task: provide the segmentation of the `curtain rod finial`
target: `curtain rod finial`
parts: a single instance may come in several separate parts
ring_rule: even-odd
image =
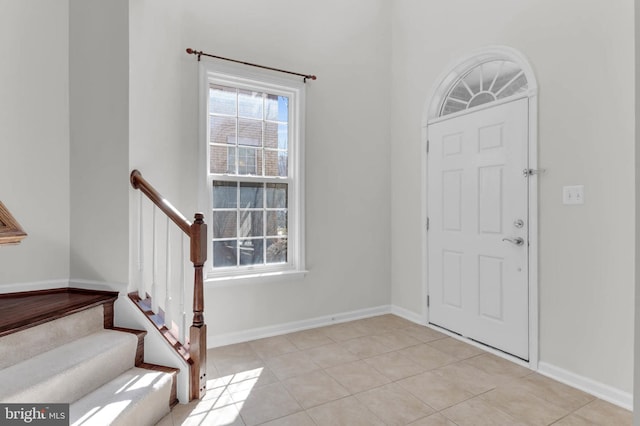
[[[201,55],[204,53],[201,51],[197,51],[190,48],[187,48],[186,51],[188,54],[192,54],[197,55],[198,61],[202,60],[201,59]]]

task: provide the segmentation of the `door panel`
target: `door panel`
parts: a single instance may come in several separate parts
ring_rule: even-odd
[[[444,250],[442,258],[443,260],[442,270],[443,290],[443,302],[450,307],[458,308],[462,308],[462,259],[463,253]]]
[[[451,170],[443,172],[442,180],[442,192],[443,224],[443,228],[448,231],[461,231],[462,207],[462,180],[463,170]]]
[[[434,123],[428,129],[430,148],[428,159],[428,215],[431,223],[428,238],[428,282],[430,299],[429,316],[430,322],[528,360],[528,184],[521,171],[527,167],[528,130],[527,126],[528,100],[522,99]],[[517,227],[513,224],[521,219],[525,226]],[[516,237],[524,240],[522,245],[516,245]]]

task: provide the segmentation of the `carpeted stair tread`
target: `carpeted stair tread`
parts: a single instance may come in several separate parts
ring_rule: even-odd
[[[128,370],[109,382],[71,404],[70,409],[70,424],[87,426],[120,425],[133,425],[140,426],[154,424],[169,413],[169,402],[173,374],[159,371],[135,367]]]
[[[70,403],[82,397],[133,367],[138,339],[134,334],[104,329],[34,356],[4,369],[0,370],[0,403],[27,403],[37,401],[45,401],[49,403]]]
[[[104,306],[99,305],[68,316],[64,316],[2,337],[2,344],[0,344],[0,369],[13,365],[38,354],[68,343],[76,339],[81,338],[104,329]]]

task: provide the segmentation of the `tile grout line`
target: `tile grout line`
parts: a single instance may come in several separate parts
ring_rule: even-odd
[[[333,333],[333,338],[328,334],[322,331],[323,326],[312,330],[316,331],[329,341],[319,345],[301,348],[306,344],[299,342],[300,346],[295,343],[295,340],[287,336],[297,333],[302,333],[310,330],[304,330],[299,332],[285,334],[272,337],[284,337],[284,341],[296,349],[289,352],[278,353],[274,355],[269,355],[269,350],[265,349],[259,355],[252,343],[262,340],[240,343],[245,344],[250,348],[254,358],[275,377],[275,383],[279,383],[285,390],[288,396],[298,404],[299,410],[288,415],[303,413],[315,424],[318,424],[315,420],[308,412],[317,407],[352,397],[369,413],[379,420],[384,422],[375,412],[371,411],[365,403],[361,401],[358,395],[393,384],[400,386],[403,390],[426,406],[433,410],[433,413],[412,421],[414,422],[438,414],[455,424],[457,424],[442,412],[460,404],[465,403],[473,399],[478,398],[488,404],[498,412],[520,421],[521,418],[508,413],[484,398],[487,394],[511,383],[516,383],[534,375],[535,371],[529,371],[526,375],[509,377],[511,373],[500,377],[505,377],[506,381],[497,380],[496,385],[489,389],[457,402],[441,409],[437,410],[413,393],[398,384],[400,381],[427,373],[436,371],[450,366],[461,365],[477,368],[473,363],[467,363],[468,361],[492,353],[484,351],[457,359],[455,347],[450,349],[455,354],[449,354],[438,347],[450,347],[448,343],[444,343],[439,345],[432,345],[431,343],[440,341],[451,337],[445,335],[430,340],[424,341],[413,336],[407,332],[410,327],[399,326],[390,328],[382,331],[376,329],[372,324],[362,323],[354,325],[353,337],[343,340],[339,340],[334,337],[338,334]],[[287,380],[317,371],[322,372],[334,380],[350,394],[305,408],[302,403],[285,384],[286,379]],[[351,363],[363,363],[369,368],[376,372],[389,381],[388,383],[378,384],[370,388],[362,390],[358,392],[352,392],[333,377],[327,370],[339,366],[345,365]],[[317,368],[303,373],[297,373],[293,376],[280,379],[280,376],[274,374],[267,362],[269,359],[295,353],[307,355]],[[420,372],[413,373],[407,376],[395,379],[387,375],[373,364],[371,360],[377,357],[388,354],[398,354],[420,367]],[[353,344],[350,349],[344,344],[348,342],[353,342],[359,339],[381,337],[385,334],[391,333],[400,334],[417,340],[416,343],[397,348],[392,348],[381,339],[375,339],[380,346],[388,350],[378,353],[374,353],[376,349],[372,352],[365,355],[358,354],[358,346]],[[325,346],[334,345],[334,344],[339,346],[357,359],[353,361],[346,361],[324,367],[320,365],[312,358],[308,355],[308,351]],[[417,359],[403,353],[400,351],[424,345],[449,357],[454,359],[453,361],[430,369],[424,369]],[[563,419],[574,414],[579,410],[599,399],[594,397],[589,401],[574,409],[549,424],[554,424]],[[348,330],[350,322],[338,324],[325,327],[340,327],[340,331],[344,332],[343,337],[351,332]],[[543,398],[538,398],[545,403],[563,410],[565,409]],[[276,420],[289,416],[285,415],[268,421]],[[495,374],[480,368],[484,372],[490,375]],[[469,393],[470,386],[463,388]],[[216,361],[212,359],[213,366],[216,366]],[[529,384],[537,386],[535,381]],[[175,425],[175,420],[172,416],[172,421]],[[361,335],[356,335],[360,333],[366,333]],[[366,321],[366,319],[356,321]],[[457,383],[458,379],[453,380]],[[279,350],[274,349],[276,353]],[[273,338],[269,337],[264,340]]]

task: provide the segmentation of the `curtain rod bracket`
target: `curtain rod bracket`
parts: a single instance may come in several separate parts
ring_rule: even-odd
[[[271,67],[256,64],[223,57],[205,53],[202,51],[198,51],[190,48],[186,48],[186,53],[196,55],[199,62],[201,61],[201,56],[206,56],[214,58],[228,61],[242,64],[244,65],[256,67],[273,71],[295,75],[303,77],[303,82],[306,83],[308,79],[315,80],[318,78],[314,75],[306,74],[289,71]]]

